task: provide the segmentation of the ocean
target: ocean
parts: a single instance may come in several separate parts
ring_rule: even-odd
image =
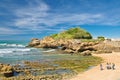
[[[39,48],[41,49],[33,48],[25,47],[28,45],[28,41],[19,41],[13,40],[15,41],[11,40],[3,40],[1,41],[0,42],[0,63],[13,64],[20,64],[24,61],[47,61],[59,59],[64,59],[62,58],[66,59],[70,59],[71,55],[67,54],[57,54],[56,53],[60,53],[56,50],[54,49],[45,49]],[[55,53],[56,54],[53,54],[51,53]]]
[[[42,60],[43,56],[42,57],[41,50],[40,49],[32,48],[28,48],[26,47],[28,43],[27,41],[17,41],[13,40],[15,41],[11,40],[7,41],[9,40],[3,40],[1,41],[0,42],[0,63],[7,63],[12,64],[19,63],[25,60]]]

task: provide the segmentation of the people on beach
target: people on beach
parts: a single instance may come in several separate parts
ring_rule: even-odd
[[[109,69],[111,69],[111,63],[109,63]]]
[[[106,68],[108,71],[109,67],[109,63],[106,63]]]
[[[115,70],[115,65],[116,64],[112,63],[112,69]]]
[[[114,63],[110,64],[112,63],[106,63],[106,69],[108,70],[113,69],[111,70],[115,70],[115,64]],[[101,63],[100,66],[100,70],[103,70],[103,67]]]
[[[106,66],[107,70],[111,69],[112,68],[111,63],[106,63]]]
[[[102,64],[100,64],[100,70],[103,70]]]

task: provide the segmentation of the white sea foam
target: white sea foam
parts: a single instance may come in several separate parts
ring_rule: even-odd
[[[5,54],[9,53],[20,52],[28,52],[32,50],[29,48],[25,48],[21,49],[17,48],[9,48],[7,49],[0,49],[0,53],[7,53]]]
[[[0,44],[0,46],[4,46],[8,44],[7,43],[4,43]]]
[[[6,50],[0,50],[0,53],[12,53],[14,51]]]
[[[11,47],[26,47],[24,45],[18,44],[11,44],[4,43],[0,44],[0,46]]]
[[[56,50],[54,49],[50,49],[52,50],[42,51],[45,52],[52,52]]]

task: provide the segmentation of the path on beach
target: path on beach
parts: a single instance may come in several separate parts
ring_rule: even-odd
[[[104,62],[102,63],[104,70],[102,70],[101,72],[100,67],[99,65],[95,67],[94,67],[91,69],[87,71],[81,73],[76,76],[72,77],[73,78],[69,80],[120,80],[120,53],[112,53],[110,54],[94,54],[94,56],[98,56],[103,58],[104,60]],[[115,63],[115,70],[107,70],[106,68],[106,64],[107,62],[114,63]]]

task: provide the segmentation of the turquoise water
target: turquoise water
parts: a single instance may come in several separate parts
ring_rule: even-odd
[[[24,60],[42,60],[43,58],[42,53],[41,55],[41,50],[33,48],[28,48],[24,47],[29,43],[26,41],[12,41],[8,40],[10,41],[5,40],[1,40],[3,41],[0,41],[0,63],[8,63],[12,64],[22,62]]]

